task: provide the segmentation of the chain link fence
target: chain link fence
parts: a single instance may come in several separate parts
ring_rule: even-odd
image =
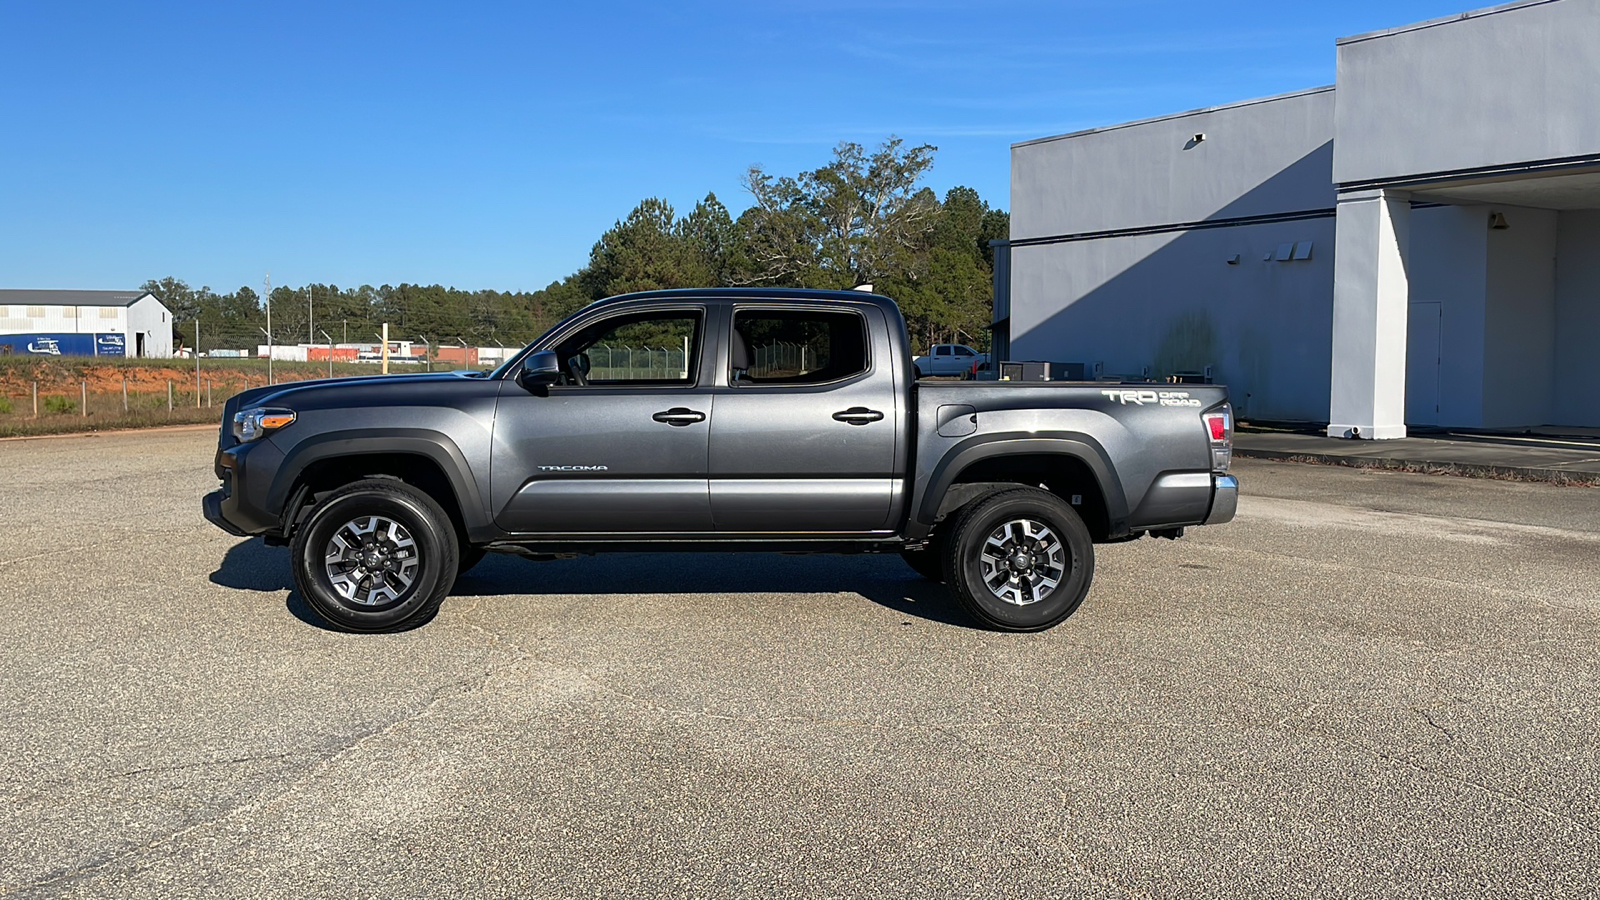
[[[815,368],[816,358],[810,347],[804,344],[779,341],[754,346],[751,351],[752,363],[750,375],[756,378],[773,378],[800,375]]]
[[[601,344],[589,348],[590,370],[588,377],[596,381],[652,380],[684,380],[688,378],[687,356],[683,348],[612,346]]]

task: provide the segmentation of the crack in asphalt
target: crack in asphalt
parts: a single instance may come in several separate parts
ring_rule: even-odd
[[[1530,800],[1518,794],[1488,785],[1473,779],[1430,768],[1413,760],[1392,754],[1320,729],[1312,728],[1312,732],[1355,750],[1367,756],[1399,765],[1425,775],[1462,785],[1482,793],[1543,814],[1600,838],[1600,829],[1571,816]]]

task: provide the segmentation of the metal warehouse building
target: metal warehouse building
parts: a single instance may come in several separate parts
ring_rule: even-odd
[[[87,355],[167,358],[173,355],[173,328],[170,311],[150,292],[0,289],[0,353],[46,355]]]
[[[1510,429],[1543,425],[1600,426],[1600,391],[1591,386],[1600,344],[1600,0],[1527,0],[1452,17],[1338,40],[1337,85],[1018,144],[1012,149],[1012,228],[1009,287],[996,297],[996,348],[1010,358],[1080,362],[1106,376],[1206,372],[1229,385],[1242,416],[1327,423],[1330,436],[1404,437],[1407,425]]]

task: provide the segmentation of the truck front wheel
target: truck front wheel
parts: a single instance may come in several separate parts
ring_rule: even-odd
[[[1071,615],[1087,595],[1093,576],[1093,544],[1085,525],[1069,504],[1048,492],[1033,487],[1001,491],[972,504],[960,517],[950,535],[944,552],[945,579],[955,600],[968,614],[987,627],[1007,631],[1037,631],[1050,628]]]
[[[459,554],[455,532],[448,516],[430,496],[403,482],[376,479],[357,482],[340,489],[319,504],[291,542],[294,583],[310,607],[336,629],[355,632],[386,632],[412,627],[432,617],[453,585],[457,573]]]

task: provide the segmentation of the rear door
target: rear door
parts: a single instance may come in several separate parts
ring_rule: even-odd
[[[862,533],[886,530],[898,484],[895,478],[896,442],[904,431],[886,327],[881,310],[836,304],[764,306],[750,303],[733,306],[725,367],[719,373],[710,445],[710,491],[713,522],[720,533]]]
[[[705,378],[702,349],[707,331],[708,310],[701,305],[666,305],[602,315],[576,323],[554,348],[569,370],[562,382],[536,394],[509,380],[503,383],[496,418],[491,473],[494,496],[500,500],[496,523],[509,532],[537,534],[589,534],[710,533],[712,527],[707,478],[708,445],[714,398]]]

